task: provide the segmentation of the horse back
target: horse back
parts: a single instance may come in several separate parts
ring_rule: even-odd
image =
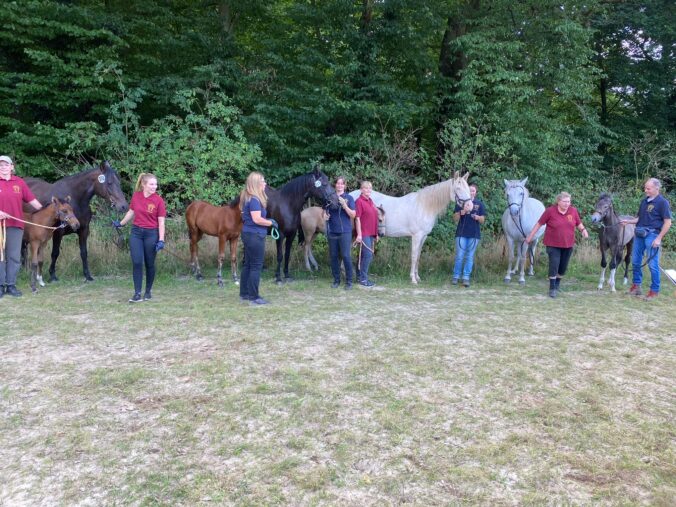
[[[219,207],[204,201],[195,201],[190,204],[186,210],[186,222],[189,230],[199,230],[207,235],[216,236],[225,235],[229,238],[237,237],[241,234],[242,224],[241,213],[238,204],[230,204]]]

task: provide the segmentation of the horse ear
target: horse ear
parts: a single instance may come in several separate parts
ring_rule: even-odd
[[[466,181],[468,181],[469,173],[468,171],[464,176],[461,177]]]
[[[525,186],[528,180],[528,177],[527,177],[521,181],[520,184],[523,186]]]
[[[509,186],[509,184],[508,180],[504,179],[503,178],[504,186],[507,187]]]

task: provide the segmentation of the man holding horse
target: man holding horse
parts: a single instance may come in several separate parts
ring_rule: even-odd
[[[5,293],[18,298],[23,294],[16,288],[16,280],[20,267],[20,255],[24,224],[16,217],[23,217],[22,207],[24,202],[29,203],[35,210],[39,210],[43,207],[31,191],[23,179],[14,174],[14,165],[12,159],[8,156],[0,156],[0,299]]]
[[[661,182],[655,178],[649,178],[644,185],[644,190],[646,197],[641,201],[637,218],[623,220],[622,223],[631,223],[636,224],[635,235],[632,253],[633,283],[629,291],[631,295],[641,295],[642,272],[644,252],[648,251],[648,258],[647,262],[651,275],[651,286],[646,298],[652,299],[658,296],[660,288],[660,275],[659,260],[661,243],[663,238],[671,227],[672,217],[669,201],[660,194]]]

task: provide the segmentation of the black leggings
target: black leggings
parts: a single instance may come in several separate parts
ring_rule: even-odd
[[[142,288],[144,263],[146,272],[146,286],[145,291],[150,292],[152,288],[155,276],[155,259],[157,254],[155,247],[159,237],[159,229],[149,229],[133,226],[131,232],[129,241],[131,257],[133,269],[133,280],[135,293],[140,293]]]
[[[549,278],[562,277],[566,272],[570,258],[572,254],[573,248],[563,248],[546,246],[546,250],[549,257]]]

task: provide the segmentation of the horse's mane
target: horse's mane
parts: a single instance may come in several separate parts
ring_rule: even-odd
[[[307,183],[308,179],[313,175],[309,174],[303,174],[292,179],[284,185],[278,190],[281,194],[290,195],[304,195],[307,191]]]
[[[421,207],[427,212],[436,216],[443,212],[448,206],[451,200],[451,190],[454,182],[453,178],[425,187],[416,192],[416,204]]]
[[[604,192],[602,193],[601,193],[599,197],[599,201],[603,199],[608,199],[612,201],[612,196],[610,193]]]

